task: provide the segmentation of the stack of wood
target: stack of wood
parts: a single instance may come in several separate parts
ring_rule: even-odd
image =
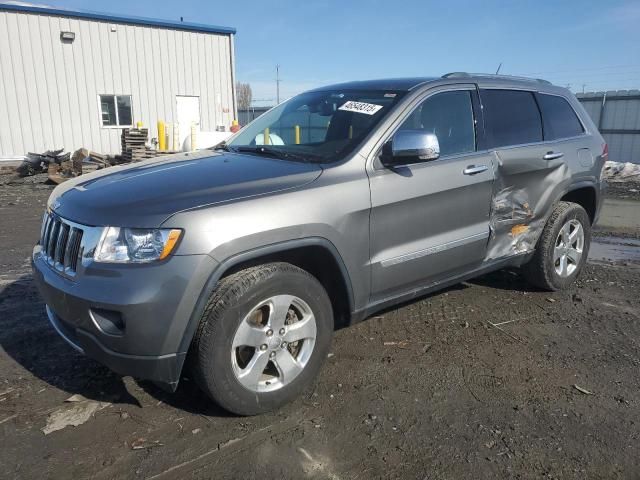
[[[121,135],[122,155],[116,157],[118,163],[138,162],[147,159],[159,156],[172,154],[180,152],[167,150],[161,151],[146,147],[148,132],[148,128],[132,128],[123,130]]]
[[[136,162],[156,156],[156,151],[146,148],[146,144],[148,137],[148,128],[132,128],[123,130],[121,135],[122,155],[122,162]]]

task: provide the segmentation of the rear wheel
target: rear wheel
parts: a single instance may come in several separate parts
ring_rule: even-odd
[[[524,275],[530,283],[543,289],[552,291],[566,288],[570,286],[579,274],[586,262],[591,238],[591,226],[589,218],[586,212],[580,205],[569,202],[559,202],[554,209],[541,235],[533,257],[523,268]]]
[[[223,279],[209,301],[192,345],[191,356],[196,380],[202,389],[223,408],[240,415],[252,415],[275,409],[295,398],[314,381],[329,350],[333,329],[333,318],[331,304],[323,286],[307,272],[287,263],[272,263],[244,270]]]

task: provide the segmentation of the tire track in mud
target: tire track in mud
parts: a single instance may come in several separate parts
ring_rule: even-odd
[[[215,463],[220,460],[218,455],[232,456],[236,456],[265,442],[275,436],[280,436],[298,428],[303,418],[301,415],[296,415],[278,423],[261,428],[242,437],[232,439],[219,443],[213,448],[203,453],[181,463],[172,466],[156,474],[146,477],[148,480],[152,480],[170,478],[184,478],[188,475],[200,472],[206,468],[208,464]]]

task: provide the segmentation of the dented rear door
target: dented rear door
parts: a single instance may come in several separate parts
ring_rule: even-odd
[[[534,91],[503,89],[481,89],[480,94],[483,108],[488,148],[493,152],[495,180],[490,222],[491,234],[487,251],[488,261],[533,251],[553,204],[562,192],[566,190],[571,180],[570,165],[578,155],[575,146],[559,141],[545,141],[541,114]]]

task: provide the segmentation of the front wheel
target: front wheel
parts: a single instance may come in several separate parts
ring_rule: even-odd
[[[553,291],[568,288],[574,281],[586,263],[591,239],[591,224],[587,213],[580,205],[569,202],[559,202],[555,207],[543,230],[533,257],[523,268],[524,275],[529,282],[542,289]]]
[[[223,279],[209,301],[192,345],[191,354],[195,378],[202,389],[223,408],[237,414],[252,415],[276,409],[299,395],[314,381],[329,350],[333,331],[333,317],[331,304],[326,292],[317,279],[304,270],[286,263],[271,263],[243,270]]]

